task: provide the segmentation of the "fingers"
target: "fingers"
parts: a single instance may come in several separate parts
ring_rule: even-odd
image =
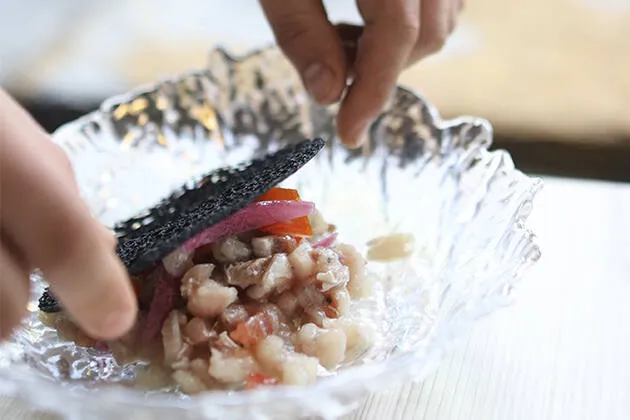
[[[28,271],[20,264],[19,260],[12,255],[5,246],[0,245],[0,339],[3,340],[7,338],[18,324],[26,310],[29,294],[29,284]]]
[[[379,115],[394,89],[399,74],[406,64],[418,38],[420,22],[418,0],[358,0],[359,10],[365,21],[365,26],[360,38],[354,64],[355,77],[339,111],[337,123],[339,136],[349,146],[357,146],[361,143],[370,123]]]
[[[325,10],[320,0],[302,0],[296,1],[274,0],[259,0],[275,35],[278,44],[283,51],[297,69],[310,96],[319,104],[326,105],[338,101],[345,87],[347,68],[347,63],[340,39],[333,26],[328,20]]]
[[[451,0],[450,3],[450,11],[448,21],[448,33],[450,36],[455,29],[456,25],[459,15],[463,8],[463,0]]]
[[[348,72],[348,76],[354,77],[354,64],[356,57],[358,46],[358,42],[363,32],[363,27],[351,24],[343,23],[335,24],[335,27],[341,40],[345,55],[349,64]]]
[[[423,0],[421,3],[420,20],[421,20],[419,37],[409,61],[409,65],[442,49],[448,37],[454,29],[457,17],[463,5],[463,0]]]
[[[316,102],[323,105],[336,102],[344,91],[347,77],[351,76],[354,80],[341,104],[337,120],[337,131],[343,142],[350,147],[360,145],[370,124],[381,112],[394,89],[399,73],[409,64],[441,49],[455,25],[457,15],[462,7],[464,0],[356,0],[365,23],[364,28],[345,24],[333,25],[329,22],[321,0],[304,0],[293,2],[278,0],[259,0],[274,32],[278,44],[300,73],[306,89]]]
[[[125,333],[135,321],[136,303],[125,269],[113,251],[113,238],[100,223],[92,217],[86,205],[81,199],[75,186],[69,179],[67,158],[14,102],[0,92],[0,102],[4,120],[0,127],[0,140],[2,148],[0,155],[0,177],[2,184],[0,191],[2,229],[24,258],[29,268],[40,268],[60,301],[81,327],[92,337],[102,339],[113,339]]]

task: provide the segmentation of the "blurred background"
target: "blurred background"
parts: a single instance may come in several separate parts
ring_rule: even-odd
[[[476,115],[489,119],[495,127],[495,147],[509,150],[520,168],[533,173],[630,181],[630,0],[468,0],[456,31],[442,52],[406,71],[400,82],[419,91],[437,106],[443,116]],[[107,0],[19,0],[0,0],[0,84],[14,95],[48,131],[95,108],[105,98],[144,83],[204,66],[207,52],[213,46],[222,44],[238,54],[273,42],[272,34],[256,0]],[[355,23],[361,22],[353,0],[325,0],[331,19]]]

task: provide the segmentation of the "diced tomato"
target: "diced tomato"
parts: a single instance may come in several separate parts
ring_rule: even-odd
[[[246,347],[255,346],[261,340],[269,335],[274,334],[283,326],[280,320],[280,310],[274,305],[266,305],[261,311],[251,317],[246,321],[239,323],[229,335],[235,341]]]
[[[279,382],[276,378],[270,377],[260,373],[253,373],[253,372],[248,375],[244,389],[249,390],[254,389],[260,386],[266,386],[275,385]]]
[[[278,201],[284,200],[295,201],[299,201],[300,197],[298,191],[294,189],[289,189],[276,187],[268,191],[256,200],[257,202],[264,201]]]
[[[275,235],[289,235],[298,238],[312,236],[313,234],[309,218],[304,216],[285,222],[276,223],[259,229],[261,231]],[[273,188],[260,197],[259,197],[257,201],[266,201],[283,200],[300,201],[299,193],[295,189]]]
[[[312,236],[313,234],[309,219],[305,216],[291,220],[287,222],[282,222],[260,228],[261,231],[275,235],[287,235],[297,237],[305,237]]]
[[[247,321],[239,323],[233,331],[229,335],[233,340],[246,347],[250,347],[255,345],[260,341],[269,335],[273,334],[274,330],[274,321],[269,315],[269,314],[263,311],[249,318]]]

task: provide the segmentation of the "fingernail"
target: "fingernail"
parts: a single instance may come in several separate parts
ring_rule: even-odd
[[[334,74],[328,67],[319,63],[315,63],[308,67],[303,74],[305,86],[308,93],[316,102],[323,104],[327,101],[334,84]]]

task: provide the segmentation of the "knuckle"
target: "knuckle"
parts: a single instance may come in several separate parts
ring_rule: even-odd
[[[401,40],[411,43],[415,43],[417,39],[420,32],[420,23],[419,19],[412,18],[414,16],[403,15],[401,19],[398,20],[397,25]]]
[[[420,20],[415,16],[411,14],[394,12],[384,13],[379,17],[378,23],[379,32],[386,32],[393,35],[399,43],[406,44],[415,44],[417,40],[421,30]]]
[[[312,32],[309,25],[305,24],[304,20],[298,16],[287,16],[273,23],[275,37],[279,46],[283,50],[290,50],[297,46],[302,44],[310,37]]]
[[[423,50],[432,53],[439,51],[443,48],[448,38],[448,31],[445,29],[441,29],[425,34],[427,35],[420,40],[423,45]]]

